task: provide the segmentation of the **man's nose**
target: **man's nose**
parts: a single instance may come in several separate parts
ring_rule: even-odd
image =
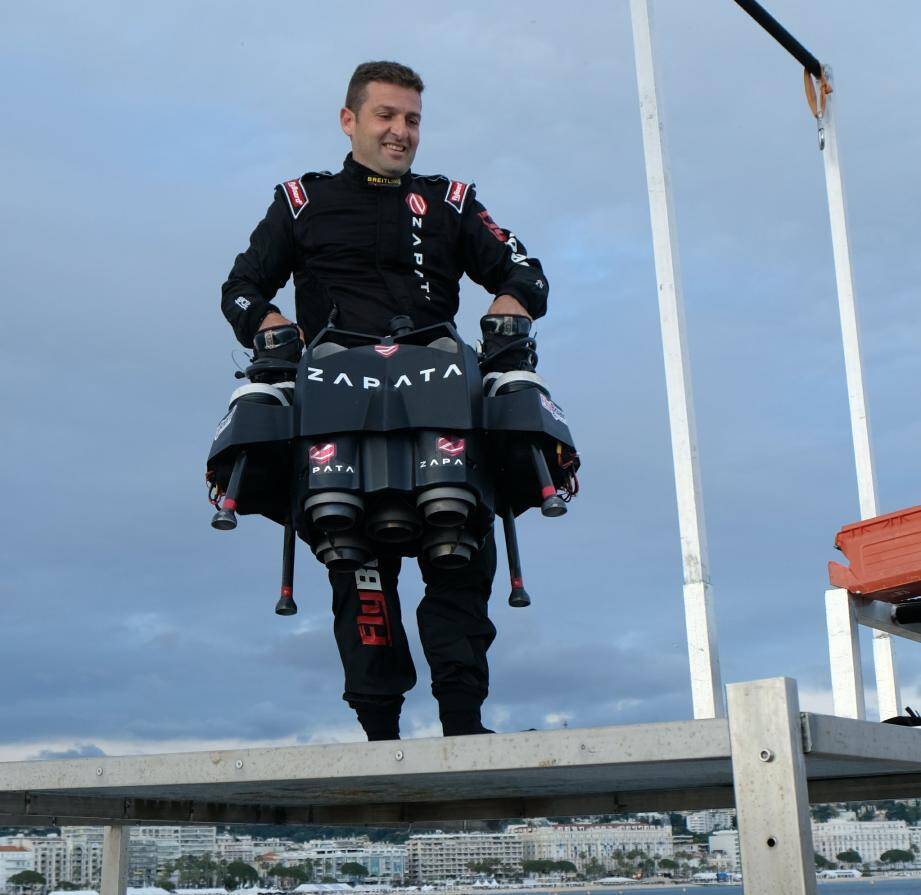
[[[391,121],[391,131],[394,137],[404,142],[408,137],[409,129],[405,120],[396,118]]]

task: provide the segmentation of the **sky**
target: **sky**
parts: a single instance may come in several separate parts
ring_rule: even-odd
[[[0,254],[6,284],[0,344],[9,374],[3,402],[0,676],[0,760],[359,740],[364,737],[344,701],[324,567],[299,545],[294,618],[275,617],[282,531],[267,520],[246,516],[233,534],[213,531],[202,476],[212,433],[226,408],[241,350],[219,311],[220,286],[280,182],[310,170],[337,170],[348,148],[336,119],[352,68],[366,59],[397,58],[426,79],[422,141],[413,170],[474,182],[496,222],[518,233],[551,279],[550,312],[536,326],[542,374],[567,415],[583,460],[582,491],[562,520],[526,514],[518,529],[531,608],[511,609],[501,564],[490,610],[500,633],[490,652],[491,692],[483,719],[501,731],[675,720],[692,717],[682,598],[682,570],[628,2],[431,3],[412,8],[280,2],[36,3],[0,6]],[[656,0],[654,35],[670,157],[720,658],[725,683],[785,675],[797,678],[803,709],[832,711],[823,599],[835,533],[859,514],[822,163],[798,65],[731,1],[704,4]],[[832,67],[882,513],[918,502],[921,178],[920,70],[914,63],[921,8],[915,1],[770,0],[767,7],[821,60]],[[403,709],[404,737],[440,734],[418,635],[408,626],[420,680]],[[921,648],[903,639],[894,644],[904,705],[921,703]],[[471,342],[490,297],[466,281],[457,326]],[[418,569],[409,560],[400,581],[405,617],[422,595]],[[862,634],[869,704],[873,707],[870,633]],[[292,312],[290,287],[279,299]]]

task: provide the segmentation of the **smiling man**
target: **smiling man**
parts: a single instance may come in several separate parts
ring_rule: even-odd
[[[540,264],[513,233],[498,226],[477,198],[473,184],[439,175],[419,175],[410,171],[420,140],[423,82],[412,69],[394,62],[367,62],[355,69],[339,119],[352,148],[340,173],[309,173],[276,186],[275,199],[251,236],[249,248],[238,256],[222,292],[222,309],[241,343],[261,354],[297,360],[301,352],[300,334],[309,342],[332,318],[341,329],[385,335],[394,316],[408,315],[416,327],[451,321],[458,309],[460,279],[465,273],[495,297],[481,321],[487,360],[483,372],[533,368],[537,360],[528,336],[531,320],[545,313],[548,285]],[[399,710],[416,677],[403,628],[397,591],[400,558],[381,557],[376,568],[350,573],[331,573],[335,634],[345,672],[345,699],[355,711],[370,740],[399,738]],[[496,564],[495,545],[491,536],[469,565],[459,570],[441,570],[420,559],[426,592],[416,612],[444,735],[486,733],[479,710],[488,692],[487,651],[496,633],[486,611]],[[382,594],[388,630],[369,636],[357,619],[363,616],[362,601],[372,589]],[[297,327],[270,301],[293,275]]]

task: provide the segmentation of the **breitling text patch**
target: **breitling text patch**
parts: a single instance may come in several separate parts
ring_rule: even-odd
[[[293,216],[296,218],[309,201],[301,183],[299,180],[284,181],[283,185],[288,203]]]
[[[468,184],[458,181],[451,181],[445,196],[445,202],[455,209],[458,213],[462,212],[464,202],[469,188]]]

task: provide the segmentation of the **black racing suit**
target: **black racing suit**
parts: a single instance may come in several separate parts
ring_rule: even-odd
[[[529,257],[516,235],[496,225],[470,185],[441,176],[420,176],[410,172],[397,179],[385,178],[355,162],[349,154],[340,173],[309,173],[277,186],[274,200],[251,236],[250,247],[238,256],[222,291],[222,309],[241,343],[249,348],[265,314],[279,310],[269,302],[293,274],[297,321],[308,342],[325,326],[334,310],[337,328],[386,335],[390,320],[399,313],[411,316],[416,328],[453,319],[458,307],[459,281],[464,273],[495,295],[510,294],[535,318],[545,314],[548,288],[539,260]],[[495,546],[491,536],[466,570],[444,572],[420,561],[426,588],[417,612],[421,637],[446,732],[467,732],[445,719],[476,716],[489,688],[486,652],[496,633],[487,615],[487,603],[495,568]],[[400,559],[381,559],[377,570],[367,571],[379,581],[385,597],[382,617],[388,630],[379,636],[360,622],[373,602],[363,598],[362,573],[331,573],[336,637],[345,670],[345,699],[357,712],[370,738],[392,736],[404,694],[417,679],[402,626],[396,588]]]

